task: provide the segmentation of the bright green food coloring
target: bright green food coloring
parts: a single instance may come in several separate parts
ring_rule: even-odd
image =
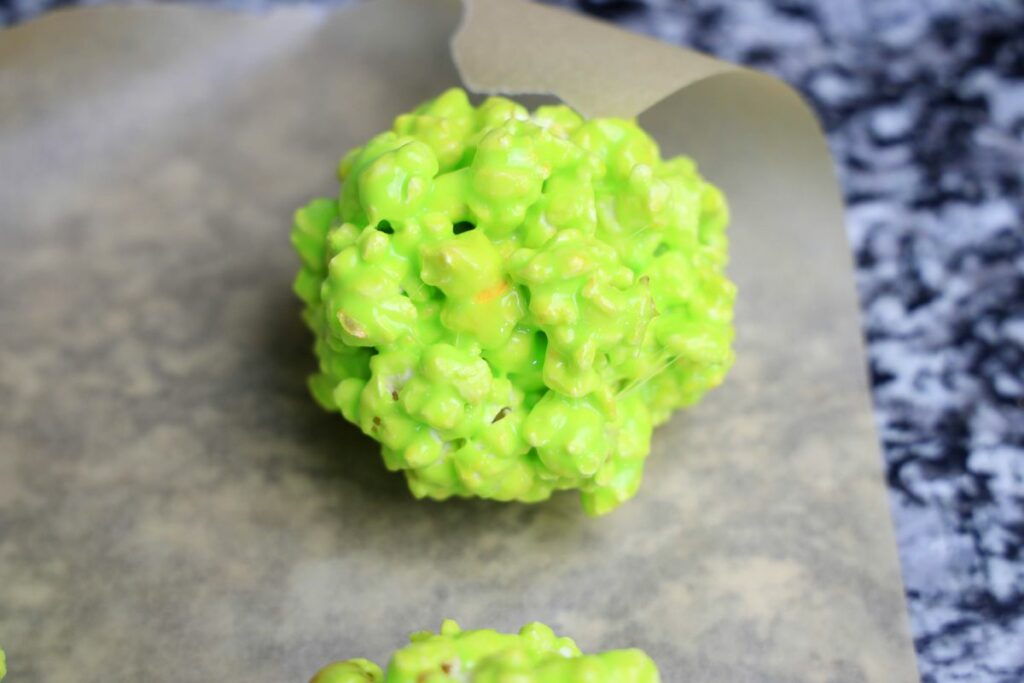
[[[303,263],[294,288],[305,303],[304,318],[315,335],[319,370],[310,380],[311,392],[326,409],[338,411],[381,444],[386,466],[404,472],[413,495],[440,500],[455,496],[529,502],[545,500],[556,490],[578,489],[586,512],[603,515],[637,493],[654,427],[722,381],[732,362],[732,314],[735,288],[725,276],[727,207],[720,192],[701,178],[691,160],[680,156],[662,161],[656,143],[630,119],[583,119],[566,106],[542,106],[532,113],[510,100],[493,96],[475,108],[461,89],[452,89],[395,120],[393,128],[348,153],[340,163],[341,193],[337,199],[318,199],[296,212],[292,241]]]
[[[653,661],[644,653],[635,649],[616,650],[592,655],[583,655],[572,639],[556,636],[549,627],[535,622],[523,627],[518,634],[505,634],[490,630],[461,630],[455,621],[443,622],[440,633],[422,632],[412,634],[409,645],[397,651],[384,671],[374,663],[364,659],[355,659],[328,665],[315,676],[310,683],[536,683],[660,683],[659,673]]]

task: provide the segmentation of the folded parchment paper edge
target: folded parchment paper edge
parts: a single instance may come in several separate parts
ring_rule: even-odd
[[[452,39],[452,51],[455,65],[467,86],[478,93],[545,94],[555,95],[586,116],[634,117],[675,92],[708,76],[736,70],[734,66],[685,49],[681,49],[556,9],[519,0],[463,0],[464,10],[461,22]],[[564,40],[571,33],[572,41]]]

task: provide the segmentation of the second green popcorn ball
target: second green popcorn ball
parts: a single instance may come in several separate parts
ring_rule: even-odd
[[[508,99],[491,97],[475,108],[461,89],[452,89],[395,120],[393,128],[348,153],[340,163],[341,196],[315,200],[297,212],[291,239],[303,262],[294,288],[305,303],[305,319],[315,335],[319,370],[311,379],[312,393],[326,409],[338,411],[381,444],[386,466],[404,472],[413,495],[441,500],[455,495],[535,503],[562,489],[578,489],[586,512],[603,515],[637,493],[654,427],[722,381],[732,362],[732,314],[735,288],[725,276],[727,207],[720,192],[701,178],[691,160],[680,156],[662,161],[656,143],[631,120],[584,119],[565,106],[542,106],[532,113]]]
[[[613,650],[597,654],[584,655],[572,639],[558,636],[547,626],[536,622],[523,627],[518,634],[501,633],[488,629],[463,631],[454,621],[445,620],[439,633],[419,632],[412,635],[410,644],[394,653],[385,671],[367,659],[354,659],[332,664],[319,671],[309,683],[661,683],[656,665],[645,653],[636,649]]]

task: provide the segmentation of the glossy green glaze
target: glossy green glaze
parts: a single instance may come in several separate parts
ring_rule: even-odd
[[[518,635],[504,634],[491,630],[462,631],[454,621],[443,622],[440,633],[423,632],[412,634],[410,645],[395,652],[385,672],[368,660],[359,659],[331,664],[314,676],[311,683],[540,683],[660,683],[657,667],[646,654],[636,649],[617,650],[594,655],[583,655],[571,639],[557,637],[548,626],[536,623],[523,627]]]
[[[381,444],[387,467],[404,472],[416,497],[474,496],[504,501],[538,502],[563,489],[579,489],[586,512],[600,516],[637,492],[654,427],[722,381],[731,364],[733,286],[725,276],[727,208],[721,194],[699,176],[692,162],[682,156],[662,161],[656,143],[631,120],[582,118],[565,106],[544,106],[532,113],[508,99],[493,97],[473,108],[463,90],[453,89],[395,120],[393,128],[347,154],[340,164],[341,193],[338,199],[316,199],[296,213],[292,241],[303,262],[294,289],[305,303],[305,319],[315,335],[319,370],[309,381],[314,395],[326,409],[338,411]]]

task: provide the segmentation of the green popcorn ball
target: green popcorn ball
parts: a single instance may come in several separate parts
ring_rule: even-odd
[[[319,369],[309,382],[313,395],[326,409],[339,412],[380,443],[387,467],[404,472],[413,495],[440,500],[455,496],[529,502],[545,500],[556,490],[577,489],[588,514],[603,515],[634,495],[639,487],[653,428],[721,382],[732,363],[734,285],[725,277],[727,208],[722,194],[702,179],[689,158],[661,159],[657,144],[631,120],[584,119],[566,106],[542,106],[532,113],[508,99],[493,96],[475,108],[462,90],[453,89],[395,120],[393,128],[348,153],[340,163],[341,192],[337,199],[318,199],[296,212],[291,240],[303,263],[293,288],[305,304],[304,319],[314,333]]]
[[[528,624],[516,634],[505,634],[490,630],[462,630],[454,621],[448,620],[441,625],[440,633],[418,632],[411,636],[409,645],[395,652],[385,672],[364,658],[330,664],[315,675],[310,683],[511,683],[660,683],[658,668],[647,655],[636,649],[615,650],[593,655],[583,655],[572,639],[556,636],[550,628],[540,623]]]

